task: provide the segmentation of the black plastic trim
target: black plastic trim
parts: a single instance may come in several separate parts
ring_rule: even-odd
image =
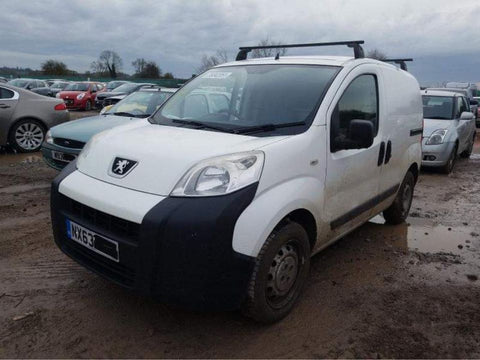
[[[423,128],[416,128],[418,129],[414,129],[410,130],[410,136],[416,136],[422,134],[423,134]]]
[[[396,193],[400,185],[401,184],[397,184],[371,199],[355,208],[343,215],[331,222],[330,225],[331,229],[333,230],[347,223],[366,211],[369,210],[388,198]]]

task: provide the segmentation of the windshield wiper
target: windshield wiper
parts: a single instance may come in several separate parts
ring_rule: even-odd
[[[251,126],[242,128],[238,128],[233,131],[234,133],[239,134],[248,134],[258,132],[266,132],[273,131],[277,129],[291,127],[306,125],[307,124],[303,121],[301,122],[294,122],[286,123],[274,124],[272,123],[263,125],[255,126]]]
[[[234,131],[226,128],[209,125],[205,123],[193,120],[175,119],[170,120],[174,123],[176,123],[188,125],[197,126],[198,129],[202,129],[202,128],[215,130],[217,131],[233,133]]]
[[[126,116],[130,117],[141,118],[151,116],[148,114],[133,114],[126,112],[122,112],[108,113],[108,112],[104,114],[109,114],[117,116]]]

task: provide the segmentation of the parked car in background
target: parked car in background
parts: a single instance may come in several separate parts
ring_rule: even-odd
[[[63,101],[58,99],[45,97],[22,88],[17,87],[2,83],[0,86],[0,145],[3,146],[9,144],[20,152],[30,152],[39,150],[49,128],[69,120],[69,114]]]
[[[248,47],[237,53],[237,61],[217,66],[192,79],[167,100],[152,117],[102,132],[90,140],[74,164],[70,165],[54,180],[51,190],[51,215],[54,238],[59,248],[82,265],[116,283],[164,301],[199,310],[230,310],[242,308],[245,314],[258,321],[269,323],[282,319],[293,309],[308,279],[311,255],[317,253],[381,212],[389,225],[403,223],[408,216],[421,161],[422,103],[418,83],[412,75],[391,65],[364,57],[358,43],[344,43],[355,47],[356,58],[328,56],[299,56],[245,60]],[[222,102],[212,107],[207,102],[209,91],[229,94],[225,108]]]
[[[24,78],[19,78],[8,81],[9,84],[20,88],[26,89],[41,95],[47,96],[51,96],[51,91],[48,85],[45,81],[41,80],[32,79]]]
[[[4,77],[0,77],[0,83],[3,83],[8,82],[8,79]]]
[[[480,97],[474,97],[474,100],[476,100],[478,104],[477,106],[476,123],[477,127],[479,127],[480,125]]]
[[[56,96],[59,92],[64,90],[71,82],[65,81],[55,81],[50,84],[50,86],[51,96],[56,97]]]
[[[122,85],[128,83],[130,83],[130,81],[116,80],[112,81],[111,81],[106,84],[106,92],[110,92]]]
[[[468,111],[472,112],[474,115],[477,119],[478,107],[479,109],[478,102],[474,99],[472,90],[471,89],[461,88],[460,87],[456,88],[450,88],[446,87],[448,88],[429,88],[427,89],[434,90],[445,91],[459,93],[466,97],[468,101],[469,110]]]
[[[453,169],[458,155],[467,158],[471,155],[475,141],[476,129],[474,115],[470,112],[467,97],[462,93],[428,89],[421,92],[423,101],[424,124],[422,144],[423,159],[422,160],[422,166],[440,167],[444,173],[450,173]]]
[[[64,79],[48,79],[46,80],[45,81],[49,87],[50,86],[54,83],[57,82],[69,82],[67,83],[71,82]]]
[[[143,89],[128,96],[120,102],[106,110],[102,114],[73,121],[52,128],[48,133],[42,148],[43,157],[48,165],[58,170],[60,170],[76,157],[88,140],[97,133],[107,129],[139,119],[145,118],[153,114],[160,105],[174,93],[176,89],[158,88],[152,89]]]
[[[444,86],[447,88],[453,88],[462,89],[467,91],[467,96],[470,100],[471,99],[475,96],[476,96],[477,86],[475,83],[465,82],[449,82]]]
[[[56,97],[63,99],[68,109],[86,110],[87,112],[93,108],[97,94],[103,91],[105,87],[101,84],[96,82],[76,82],[70,84],[65,87],[65,89],[58,93]]]
[[[111,97],[116,97],[124,95],[128,95],[134,92],[139,90],[140,88],[151,87],[156,87],[157,85],[150,83],[126,83],[121,85],[112,91],[108,92],[106,91],[98,95],[96,99],[95,107],[99,109],[103,108],[103,107],[117,102],[119,101],[107,101],[105,100]]]

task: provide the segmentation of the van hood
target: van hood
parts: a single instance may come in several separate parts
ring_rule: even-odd
[[[193,166],[201,161],[212,157],[240,152],[257,150],[269,144],[288,138],[289,136],[257,137],[179,127],[152,124],[145,120],[140,120],[110,130],[94,136],[79,157],[77,167],[80,172],[99,180],[119,186],[135,190],[164,196],[168,196],[183,175]],[[123,177],[119,178],[111,175],[113,164],[116,157],[137,162],[133,169]]]
[[[128,123],[130,121],[139,120],[138,118],[110,115],[98,115],[96,116],[88,117],[68,122],[55,126],[50,129],[52,137],[57,138],[61,138],[74,140],[82,142],[86,142],[94,135],[102,131],[110,129],[114,127]]]
[[[431,119],[425,118],[424,121],[423,137],[429,137],[435,130],[442,129],[448,129],[453,125],[456,120]]]

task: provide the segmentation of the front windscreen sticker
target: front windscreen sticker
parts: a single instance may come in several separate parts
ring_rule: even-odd
[[[216,72],[208,72],[202,76],[203,78],[216,79],[224,79],[228,77],[233,73],[229,72],[218,72],[214,71]]]

